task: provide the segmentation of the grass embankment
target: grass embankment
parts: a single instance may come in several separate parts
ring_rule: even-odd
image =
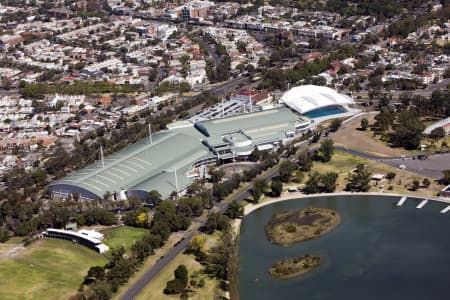
[[[274,214],[269,221],[265,228],[266,234],[269,240],[270,241],[275,244],[286,247],[302,241],[319,237],[333,230],[340,222],[340,215],[335,211],[329,209],[310,207],[298,210],[286,211]]]
[[[292,258],[287,258],[276,262],[268,271],[271,276],[281,279],[287,279],[299,276],[304,274],[316,268],[320,265],[320,256],[311,256],[307,254],[306,255]]]
[[[5,243],[5,244],[16,245],[14,244],[19,244],[23,243],[23,241],[27,238],[23,237],[12,237],[8,239]]]
[[[131,227],[127,226],[122,226],[102,231],[105,235],[105,243],[112,248],[116,249],[123,246],[128,250],[134,243],[137,240],[145,234],[149,232],[148,229]]]
[[[193,289],[194,291],[189,293],[189,299],[201,300],[212,299],[214,294],[214,291],[217,285],[217,281],[201,273],[202,265],[196,261],[193,255],[180,254],[167,265],[140,293],[136,298],[138,300],[159,300],[180,299],[180,295],[167,295],[163,293],[166,283],[174,278],[174,271],[179,265],[184,264],[188,270],[191,279],[192,274],[196,274],[196,280],[203,278],[205,281],[205,286],[201,288]]]
[[[383,179],[378,182],[372,180],[370,184],[372,185],[371,192],[378,192],[382,191],[390,193],[407,194],[421,196],[435,196],[442,187],[430,178],[431,183],[428,188],[423,188],[423,187],[416,191],[409,190],[409,185],[415,180],[422,182],[425,177],[408,171],[399,169],[379,162],[369,160],[340,151],[335,151],[330,161],[325,163],[315,161],[311,172],[316,171],[321,173],[328,172],[335,172],[339,174],[337,182],[336,192],[344,191],[347,181],[346,179],[358,164],[364,164],[372,174],[376,173],[385,175],[390,172],[396,173],[396,177],[392,180]],[[302,182],[306,182],[307,178],[306,179]]]
[[[154,255],[149,256],[145,261],[143,265],[139,268],[137,272],[132,275],[126,285],[120,286],[118,292],[113,295],[113,299],[119,300],[121,297],[128,289],[130,287],[150,268],[159,260],[161,256],[165,255],[168,250],[173,247],[175,243],[181,239],[182,235],[181,233],[172,233],[166,243],[160,248],[156,249]],[[152,297],[147,299],[153,299]]]
[[[58,240],[40,240],[33,243],[23,250],[19,252],[12,257],[4,258],[0,258],[0,299],[4,300],[15,299],[67,299],[75,293],[87,272],[90,267],[98,265],[101,266],[107,263],[107,260],[101,255],[83,246],[66,241]]]
[[[174,278],[174,270],[181,264],[185,265],[188,270],[189,278],[194,279],[198,282],[203,278],[205,285],[202,287],[190,288],[189,299],[200,300],[212,299],[218,284],[217,280],[210,277],[202,272],[203,267],[200,263],[196,261],[194,255],[179,254],[176,258],[171,261],[165,268],[161,270],[155,278],[146,286],[136,298],[138,300],[145,300],[149,299],[154,300],[161,300],[180,299],[180,295],[167,295],[163,293],[166,283]],[[218,237],[217,233],[210,235],[208,235],[203,249],[206,251],[214,245]]]

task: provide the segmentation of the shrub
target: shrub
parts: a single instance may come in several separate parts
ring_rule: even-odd
[[[413,191],[417,191],[419,189],[420,185],[420,184],[419,180],[413,180],[412,184],[410,188]]]
[[[291,233],[293,233],[297,231],[297,230],[296,226],[292,225],[288,225],[286,228],[286,232]]]

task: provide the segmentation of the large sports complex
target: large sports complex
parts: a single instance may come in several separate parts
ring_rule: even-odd
[[[136,196],[141,199],[146,199],[149,191],[156,190],[165,198],[175,191],[180,193],[197,178],[202,177],[208,164],[238,160],[244,160],[255,150],[271,150],[311,129],[316,123],[328,118],[348,116],[357,112],[348,106],[354,103],[351,98],[324,87],[306,85],[291,89],[282,96],[279,104],[269,109],[198,122],[190,121],[181,121],[170,124],[167,130],[154,134],[151,138],[142,140],[68,176],[51,184],[50,189],[54,196],[66,198],[77,192],[82,200],[100,199],[108,192],[114,194],[116,199],[125,199],[131,196]]]

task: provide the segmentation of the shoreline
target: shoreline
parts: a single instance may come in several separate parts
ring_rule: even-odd
[[[264,202],[256,204],[248,203],[244,208],[244,217],[257,210],[262,207],[275,203],[291,200],[297,199],[330,196],[359,196],[363,195],[372,196],[401,197],[405,196],[409,198],[413,198],[426,199],[439,202],[446,203],[450,205],[450,198],[433,197],[414,195],[399,194],[391,193],[369,192],[342,192],[330,193],[308,194],[304,194],[300,192],[283,192],[281,196],[276,198],[272,198]],[[242,219],[238,220],[242,222]]]

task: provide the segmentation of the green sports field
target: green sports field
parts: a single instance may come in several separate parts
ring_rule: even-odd
[[[88,270],[92,266],[99,265],[103,266],[107,261],[103,256],[94,251],[83,246],[66,241],[58,240],[40,240],[31,244],[25,249],[18,252],[12,257],[4,257],[0,258],[0,299],[4,300],[15,299],[43,299],[47,300],[56,299],[67,299],[76,292]]]
[[[105,242],[109,247],[113,248],[117,248],[124,245],[127,249],[131,247],[133,243],[145,234],[149,232],[147,229],[130,227],[128,226],[122,226],[116,228],[103,231],[106,237]]]

